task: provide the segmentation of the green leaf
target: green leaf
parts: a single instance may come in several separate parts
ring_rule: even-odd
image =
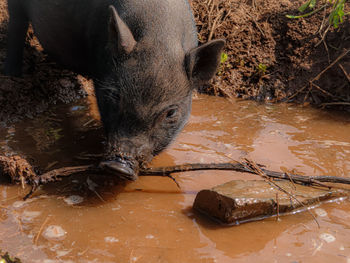
[[[339,24],[343,23],[343,18],[345,14],[344,11],[344,6],[345,0],[343,0],[338,3],[330,14],[329,16],[329,20],[330,24],[332,24],[334,28],[338,28],[339,26]]]
[[[222,52],[221,54],[221,58],[220,62],[223,63],[225,63],[227,61],[228,57],[228,55],[226,53]]]
[[[311,0],[310,3],[309,8],[312,9],[314,8],[316,4],[316,0]]]
[[[308,1],[298,8],[299,12],[303,12],[308,8],[311,3],[312,0],[310,0]]]
[[[266,73],[267,69],[267,65],[260,63],[259,62],[258,68],[258,72],[263,75]]]

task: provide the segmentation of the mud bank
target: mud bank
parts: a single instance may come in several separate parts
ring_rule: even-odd
[[[325,106],[332,106],[324,103],[345,102],[350,102],[350,52],[310,84],[313,79],[346,51],[350,49],[350,21],[345,16],[345,21],[337,30],[331,29],[322,40],[322,34],[327,25],[325,15],[325,10],[318,12],[313,16],[296,20],[287,18],[287,14],[298,14],[297,9],[306,1],[302,0],[295,1],[285,0],[281,1],[271,0],[264,1],[260,0],[245,1],[233,0],[209,0],[205,1],[197,0],[192,0],[192,4],[201,42],[217,38],[223,38],[227,40],[226,47],[227,61],[223,64],[216,78],[210,87],[205,87],[206,92],[228,96],[234,96],[259,100],[277,101],[293,96],[291,101],[305,102]],[[318,1],[319,5],[323,4]]]
[[[24,53],[23,78],[9,78],[0,74],[0,123],[4,123],[13,122],[26,117],[30,118],[41,112],[45,111],[49,105],[60,103],[69,103],[85,95],[85,93],[81,87],[82,78],[77,79],[77,75],[67,70],[62,69],[56,64],[52,62],[42,50],[38,42],[35,38],[32,30],[29,30],[27,36],[27,42]],[[2,70],[6,52],[6,45],[8,16],[7,9],[7,1],[0,0],[0,70]]]

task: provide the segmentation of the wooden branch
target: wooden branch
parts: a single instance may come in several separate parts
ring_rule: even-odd
[[[189,164],[173,166],[166,167],[152,168],[148,168],[141,171],[141,175],[164,175],[172,173],[201,170],[230,170],[234,171],[251,173],[256,174],[255,172],[247,168],[242,164],[238,162],[233,163],[219,163],[203,164],[199,163],[195,164]],[[290,180],[290,178],[295,182],[307,184],[314,184],[317,182],[326,182],[333,183],[350,184],[350,178],[330,176],[305,176],[294,174],[288,174],[280,172],[272,171],[262,168],[262,165],[258,165],[261,169],[267,176],[272,178],[279,179]]]
[[[27,194],[25,198],[30,197],[39,186],[42,185],[60,180],[61,178],[70,176],[74,174],[85,173],[103,173],[107,172],[103,168],[95,164],[69,167],[64,167],[46,172],[41,174],[35,172],[35,169],[24,159],[18,156],[8,157],[0,156],[0,176],[4,175],[10,178],[13,182],[22,183],[26,183],[32,187],[31,191]],[[179,186],[176,180],[171,174],[176,173],[203,170],[221,170],[243,172],[254,174],[258,174],[257,170],[249,168],[249,161],[244,162],[220,163],[211,163],[207,164],[199,163],[162,167],[140,169],[139,176],[161,176],[168,177],[174,181]],[[321,183],[325,182],[343,184],[350,184],[350,178],[337,177],[333,176],[305,176],[294,174],[290,174],[268,170],[262,165],[257,164],[259,171],[261,170],[268,178],[288,180],[295,183],[320,186],[325,187],[330,187]],[[118,177],[119,173],[114,175]]]
[[[38,181],[42,184],[45,184],[51,182],[58,181],[56,180],[60,177],[65,177],[70,176],[74,174],[89,172],[101,172],[102,169],[95,165],[87,165],[83,166],[64,167],[47,172],[39,176],[40,180]]]

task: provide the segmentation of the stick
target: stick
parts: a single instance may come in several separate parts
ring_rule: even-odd
[[[295,184],[293,180],[290,176],[289,173],[286,172],[285,175],[287,175],[290,180],[290,181],[292,184],[294,188],[295,190],[296,188]]]
[[[169,176],[170,174],[183,172],[203,170],[222,170],[243,172],[255,174],[256,173],[241,163],[237,162],[233,162],[231,163],[197,163],[180,165],[163,167],[148,168],[140,170],[140,176],[163,176],[173,178]],[[345,184],[350,184],[350,178],[323,175],[321,176],[305,176],[294,174],[290,174],[286,175],[285,173],[281,172],[272,171],[262,168],[264,166],[257,164],[263,172],[269,177],[277,179],[290,180],[292,179],[294,183],[301,183],[310,185],[315,184],[320,185],[320,182],[336,183]],[[53,170],[49,172],[45,173],[40,176],[39,184],[44,184],[56,181],[61,177],[66,177],[74,174],[90,172],[94,173],[103,171],[104,170],[95,165],[84,165],[86,166],[65,167]]]
[[[217,14],[217,16],[214,21],[210,31],[210,33],[208,37],[208,41],[210,41],[212,38],[215,31],[217,27],[217,22],[218,24],[219,19],[221,19],[223,11],[224,10],[220,10],[219,14]]]
[[[273,181],[256,163],[250,160],[246,159],[246,163],[243,163],[243,165],[247,165],[248,169],[250,169],[256,174],[260,176],[266,180],[270,185],[274,187],[278,190],[284,193],[293,199],[308,211],[310,215],[311,215],[318,226],[320,229],[320,226],[316,218],[313,214],[294,194],[290,193]],[[278,203],[278,198],[277,201]]]
[[[339,63],[338,65],[342,70],[348,81],[350,82],[350,76],[341,64]]]
[[[341,105],[346,106],[350,106],[350,102],[331,102],[329,103],[322,103],[321,106],[323,107],[328,106]]]
[[[307,84],[298,90],[293,94],[287,98],[286,99],[287,102],[289,102],[292,98],[296,97],[299,93],[303,92],[308,86]]]
[[[255,25],[258,29],[264,38],[266,38],[266,36],[264,32],[261,28],[259,24],[254,17],[250,15],[248,11],[242,6],[242,8],[245,12],[247,16],[251,18]]]
[[[276,221],[277,221],[281,220],[279,218],[279,202],[278,193],[276,193],[276,197],[277,209],[277,214]]]
[[[164,175],[174,173],[190,171],[205,170],[229,170],[234,171],[251,173],[256,174],[251,170],[246,168],[245,166],[238,162],[233,162],[231,163],[217,163],[203,164],[199,163],[171,166],[165,167],[151,168],[147,168],[140,171],[142,173],[139,175]],[[333,176],[328,176],[324,175],[320,176],[306,176],[291,174],[286,175],[285,173],[267,170],[268,169],[260,168],[267,176],[272,178],[279,179],[290,180],[290,177],[294,182],[308,184],[313,184],[315,180],[319,182],[325,182],[346,184],[350,184],[350,178],[337,177]],[[261,168],[263,166],[258,164]]]
[[[350,50],[345,50],[343,53],[328,66],[323,70],[314,78],[310,81],[313,82],[317,80],[319,80],[319,79],[326,71],[332,67],[340,60],[350,52]]]
[[[50,217],[51,216],[47,216],[45,220],[41,226],[38,233],[37,234],[34,241],[34,244],[37,245],[38,240],[42,232],[44,227],[48,221]]]
[[[324,92],[328,95],[325,91],[313,83],[316,81],[327,71],[331,68],[345,56],[350,52],[350,48],[349,50],[346,50],[329,65],[324,69],[315,77],[312,80],[308,81],[310,82],[298,90],[293,94],[286,99],[286,101],[290,101],[291,99],[295,97],[300,93],[304,91],[308,86],[309,83],[310,87],[312,87],[313,86],[320,89],[320,90]],[[334,97],[333,95],[329,93],[332,97]]]
[[[316,88],[323,93],[324,93],[329,96],[332,97],[334,97],[334,95],[326,91],[320,87],[316,84],[312,82],[311,81],[311,85]]]
[[[204,164],[200,163],[188,164],[164,167],[146,168],[140,170],[139,176],[161,176],[168,177],[174,181],[179,186],[176,180],[171,174],[175,173],[202,170],[221,170],[243,172],[257,174],[257,172],[249,168],[248,163],[232,162],[230,163],[210,163]],[[34,169],[27,162],[25,167],[20,167],[21,169],[33,171],[29,174],[31,176],[26,178],[25,182],[32,187],[29,193],[23,198],[25,199],[31,196],[37,189],[40,185],[44,185],[48,183],[57,181],[64,177],[70,176],[74,174],[83,173],[101,173],[105,172],[103,168],[95,164],[69,167],[64,167],[41,174],[34,174]],[[296,183],[310,185],[315,185],[325,187],[330,187],[321,183],[327,182],[329,183],[350,184],[350,178],[330,176],[325,175],[319,176],[305,176],[294,174],[288,174],[281,172],[271,171],[266,169],[261,165],[257,165],[267,177],[278,179],[288,180]],[[18,162],[22,163],[24,159],[4,158],[0,157],[0,168],[8,166],[8,162],[14,163]],[[4,171],[4,175],[14,178],[16,175]],[[21,173],[20,169],[15,172]],[[120,176],[117,173],[116,176]]]

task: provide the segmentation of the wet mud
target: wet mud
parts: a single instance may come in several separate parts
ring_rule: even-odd
[[[350,213],[348,200],[340,199],[317,206],[312,210],[320,225],[319,229],[309,213],[300,213],[281,217],[277,222],[275,218],[231,227],[221,226],[194,212],[191,207],[198,191],[234,180],[255,180],[260,178],[254,175],[225,171],[199,171],[176,174],[181,190],[169,178],[143,177],[132,183],[123,183],[111,177],[94,174],[75,176],[43,187],[28,201],[21,200],[29,189],[7,184],[0,184],[0,248],[25,262],[44,262],[49,259],[59,262],[238,262],[246,261],[311,262],[337,261],[346,262],[350,254],[349,239],[349,221]],[[250,101],[237,101],[233,103],[223,98],[200,95],[194,98],[192,115],[189,123],[172,146],[153,161],[151,166],[164,166],[195,162],[226,162],[247,157],[266,165],[267,169],[293,172],[298,174],[348,176],[350,164],[349,116],[337,112],[333,113],[286,105],[261,105]],[[32,120],[26,120],[0,129],[1,155],[5,152],[24,156],[36,166],[46,169],[51,169],[89,162],[102,151],[104,142],[102,129],[88,100],[82,100],[72,104],[52,107],[44,114]]]

